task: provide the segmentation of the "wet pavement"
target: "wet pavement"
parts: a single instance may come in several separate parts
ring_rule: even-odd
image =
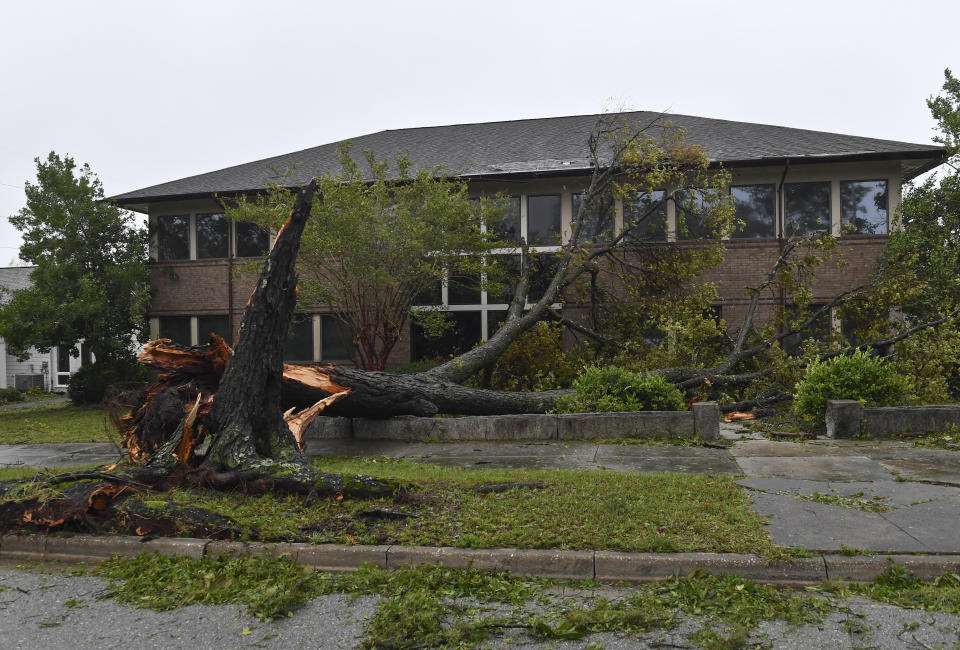
[[[599,444],[591,442],[465,442],[411,443],[387,440],[312,440],[307,451],[312,456],[384,456],[462,468],[511,468],[665,472],[744,476],[739,482],[764,520],[773,543],[819,551],[835,551],[847,548],[876,552],[960,553],[960,534],[955,523],[960,520],[960,452],[914,447],[910,441],[842,440],[817,439],[803,442],[786,442],[766,440],[734,424],[722,426],[721,434],[733,446],[723,448],[636,444]],[[60,467],[114,462],[122,453],[114,443],[75,443],[69,444],[0,445],[0,466]]]

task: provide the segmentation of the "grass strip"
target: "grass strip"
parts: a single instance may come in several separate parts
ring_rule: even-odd
[[[385,544],[493,548],[604,550],[629,552],[753,552],[772,558],[794,555],[794,551],[772,545],[748,499],[730,477],[681,474],[629,474],[605,471],[461,469],[384,458],[340,459],[317,461],[322,470],[376,476],[415,484],[418,488],[395,498],[375,499],[305,498],[301,496],[267,494],[258,496],[180,488],[168,493],[149,492],[131,495],[117,505],[121,513],[138,499],[159,516],[170,501],[214,512],[229,518],[243,540],[355,544]],[[543,489],[514,489],[499,493],[479,494],[474,487],[496,483],[540,481],[548,485]],[[30,476],[36,471],[28,468],[0,469],[0,479]],[[115,531],[108,523],[99,533]],[[376,515],[403,513],[397,518]],[[179,534],[195,537],[190,529]]]
[[[423,545],[468,548],[502,548],[602,550],[633,552],[753,552],[775,557],[784,551],[771,543],[749,501],[730,477],[681,474],[628,474],[602,471],[461,469],[384,458],[320,460],[316,462],[325,471],[360,474],[415,483],[418,489],[398,499],[355,500],[331,498],[304,501],[303,497],[271,495],[252,496],[183,490],[145,496],[155,508],[167,499],[216,512],[231,519],[246,539],[266,541],[305,541],[317,543]],[[480,494],[472,488],[496,482],[546,482],[546,489],[515,489],[500,493]],[[401,512],[413,516],[391,519],[364,516],[369,511]]]
[[[92,573],[110,580],[107,596],[138,607],[164,610],[194,604],[243,604],[251,614],[266,620],[289,614],[298,606],[321,594],[379,595],[378,607],[365,632],[364,648],[460,647],[477,644],[503,628],[520,628],[539,639],[574,639],[609,630],[633,635],[672,627],[681,613],[697,617],[705,622],[696,637],[707,647],[729,644],[731,640],[743,639],[764,620],[782,620],[796,625],[819,622],[835,607],[828,599],[746,581],[732,576],[711,576],[700,573],[636,587],[615,601],[598,595],[596,583],[568,583],[576,597],[568,599],[555,582],[468,570],[456,570],[433,566],[405,567],[392,571],[366,566],[351,574],[323,574],[296,565],[290,559],[247,556],[198,560],[145,554],[129,559],[114,558],[92,569]]]
[[[819,588],[842,598],[856,593],[876,601],[911,609],[921,609],[960,614],[960,576],[956,573],[947,573],[930,582],[924,582],[903,567],[894,565],[878,577],[873,583],[863,584],[830,583]]]
[[[95,407],[80,407],[67,403],[44,404],[40,403],[35,406],[4,410],[0,410],[0,444],[17,444],[91,442],[109,442],[118,440],[119,436],[106,410]]]

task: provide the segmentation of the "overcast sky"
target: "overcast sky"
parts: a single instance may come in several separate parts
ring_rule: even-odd
[[[16,258],[20,236],[5,219],[24,205],[23,181],[36,179],[33,159],[54,150],[89,164],[112,194],[384,129],[592,113],[622,107],[774,124],[929,144],[934,126],[924,99],[940,91],[946,66],[960,73],[960,50],[955,37],[960,15],[958,0],[772,2],[551,0],[543,2],[487,0],[473,2],[404,0],[400,2],[198,0],[59,2],[4,2],[0,14],[0,266]]]

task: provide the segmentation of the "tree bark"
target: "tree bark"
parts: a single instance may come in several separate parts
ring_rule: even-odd
[[[211,425],[216,434],[205,460],[207,466],[236,469],[259,457],[298,461],[302,459],[294,439],[282,416],[281,397],[283,354],[290,324],[295,310],[297,277],[295,265],[302,232],[312,206],[317,182],[313,180],[300,190],[289,218],[279,232],[274,246],[262,270],[258,284],[244,312],[236,347],[219,384],[210,413]]]

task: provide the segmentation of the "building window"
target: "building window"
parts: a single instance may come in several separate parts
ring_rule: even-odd
[[[657,190],[650,192],[640,192],[631,199],[624,201],[623,208],[624,228],[626,232],[624,236],[624,241],[631,242],[643,242],[647,241],[664,242],[667,238],[667,205],[664,199],[665,192],[661,190]]]
[[[156,224],[158,261],[167,261],[189,259],[190,255],[189,235],[190,225],[189,215],[163,215],[157,217]]]
[[[735,218],[743,223],[742,229],[735,231],[731,237],[738,238],[772,238],[776,236],[775,229],[775,217],[776,187],[772,184],[734,186],[729,189],[735,204]]]
[[[57,355],[56,384],[61,386],[69,384],[70,374],[70,351],[72,346],[68,345],[61,345],[57,347]]]
[[[884,179],[874,181],[845,181],[840,183],[842,233],[847,234],[887,234],[888,230],[887,183]]]
[[[196,246],[198,259],[225,258],[229,256],[229,224],[224,214],[197,214],[196,219]]]
[[[716,204],[705,196],[702,190],[686,190],[677,193],[675,202],[677,223],[677,239],[682,240],[689,240],[709,238],[713,235],[709,226],[709,215]]]
[[[496,223],[492,224],[492,229],[499,239],[509,243],[519,244],[521,237],[521,220],[520,197],[505,197],[500,201],[500,206],[503,211],[501,217]]]
[[[543,195],[541,196],[529,196],[527,200],[527,229],[528,237],[526,242],[530,245],[555,246],[561,244],[561,195]]]
[[[351,359],[354,355],[353,333],[348,325],[332,315],[322,315],[321,320],[321,361],[343,361]]]
[[[786,233],[787,237],[801,237],[817,233],[830,232],[831,228],[831,181],[787,183],[784,187],[784,206]]]
[[[411,356],[414,361],[442,358],[463,353],[471,349],[481,341],[482,311],[449,311],[449,316],[452,320],[453,326],[447,330],[439,337],[426,338],[420,325],[414,321],[411,330]]]
[[[205,315],[198,317],[198,344],[207,344],[212,333],[218,335],[229,343],[232,339],[232,334],[229,330],[229,319],[227,315]]]
[[[481,277],[479,273],[463,271],[458,273],[450,273],[448,280],[448,304],[455,305],[477,305],[481,304]]]
[[[191,328],[191,320],[189,316],[159,317],[159,338],[165,339],[169,339],[175,343],[187,346],[192,345]]]
[[[294,362],[312,362],[314,357],[313,320],[311,316],[298,314],[294,318],[290,325],[288,336],[284,351],[284,360]]]
[[[237,222],[235,225],[236,247],[236,255],[239,257],[260,257],[269,251],[269,235],[267,231],[255,224],[247,222]]]
[[[573,194],[572,199],[572,213],[575,220],[579,218],[583,221],[581,243],[599,243],[612,241],[615,230],[615,209],[614,200],[611,195],[604,195],[593,199],[590,204],[581,208],[584,198],[583,194]]]

